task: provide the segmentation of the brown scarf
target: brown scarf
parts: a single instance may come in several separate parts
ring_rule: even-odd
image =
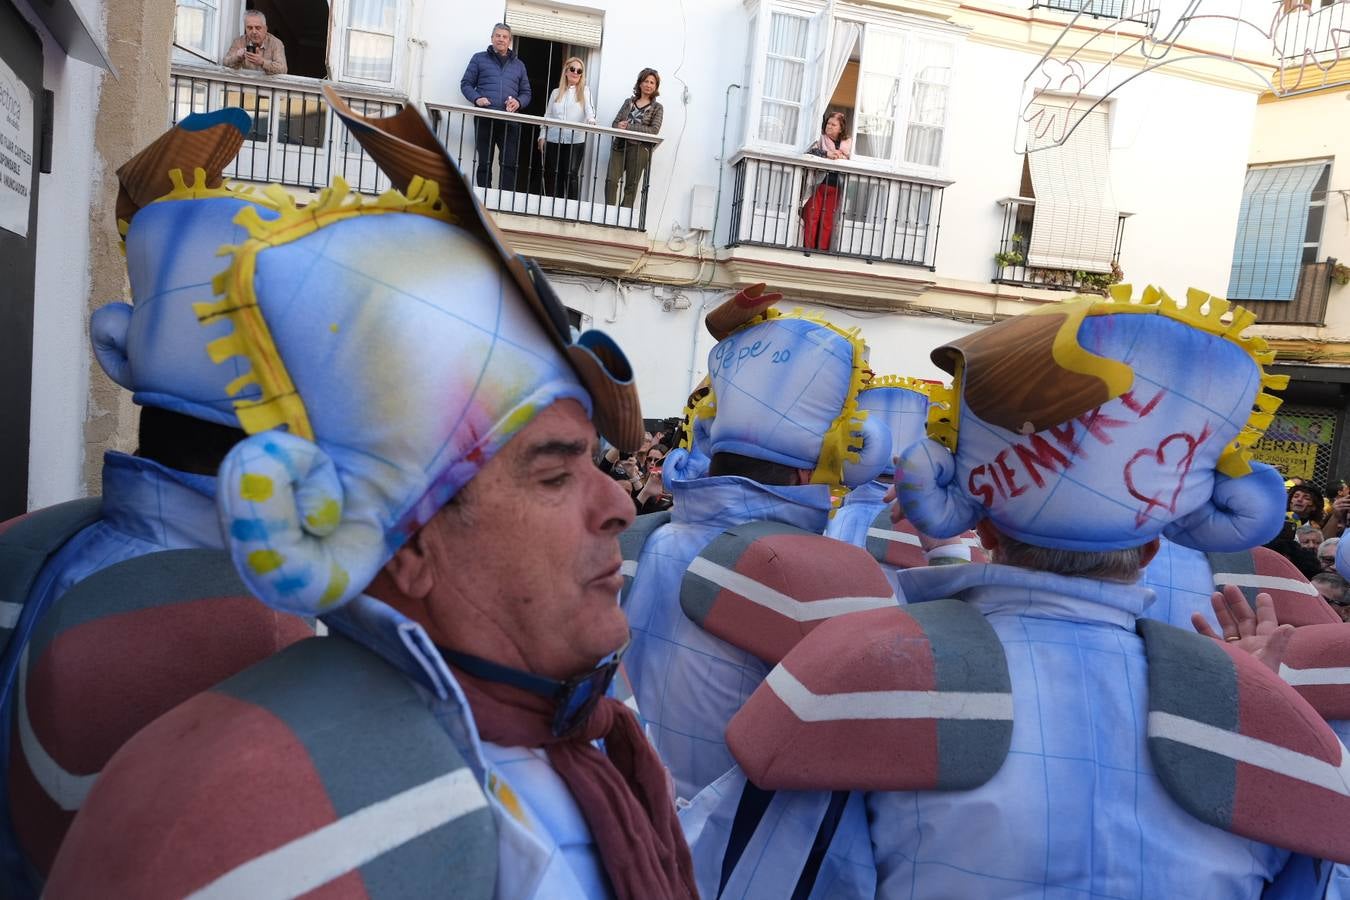
[[[469,702],[482,739],[506,746],[545,747],[549,761],[577,802],[592,833],[611,884],[619,900],[697,898],[691,855],[680,828],[665,768],[629,709],[611,697],[602,698],[578,731],[561,739],[552,735],[553,702],[511,686],[479,679],[456,668],[454,673]],[[604,739],[604,754],[592,744],[596,739]]]

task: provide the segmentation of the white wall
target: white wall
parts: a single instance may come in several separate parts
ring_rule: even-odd
[[[55,92],[52,173],[39,176],[32,399],[29,464],[29,508],[38,508],[83,495],[84,426],[90,363],[87,334],[87,302],[89,287],[89,212],[95,179],[94,129],[102,70],[68,57],[35,17],[24,9],[25,0],[16,3],[44,40],[44,87]],[[101,40],[104,24],[103,0],[76,0],[76,5]]]

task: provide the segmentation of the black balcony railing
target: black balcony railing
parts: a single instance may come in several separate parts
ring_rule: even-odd
[[[1158,7],[1158,0],[1034,0],[1032,8],[1043,8],[1075,13],[1081,10],[1085,16],[1143,23],[1151,23]]]
[[[309,189],[325,188],[335,175],[343,177],[354,190],[371,194],[387,190],[391,184],[336,117],[331,115],[314,79],[285,76],[275,77],[174,66],[171,80],[169,119],[172,124],[189,114],[207,112],[230,106],[243,108],[253,119],[252,129],[235,159],[223,174],[237,180],[280,184]],[[356,112],[373,118],[395,114],[402,106],[397,99],[349,93],[344,85],[344,98]]]
[[[1306,263],[1301,266],[1298,282],[1294,297],[1289,300],[1263,300],[1237,299],[1233,301],[1253,311],[1261,324],[1278,324],[1323,326],[1332,284],[1332,276],[1337,264],[1337,259],[1330,258],[1321,262]]]
[[[1002,236],[994,258],[996,272],[993,282],[1051,289],[1104,293],[1107,286],[1121,280],[1120,262],[1125,221],[1132,214],[1123,212],[1118,216],[1112,257],[1109,268],[1099,267],[1105,271],[1074,270],[1033,266],[1029,264],[1028,256],[1035,224],[1035,198],[1015,197],[998,201],[1003,210]]]
[[[471,107],[428,104],[427,109],[438,138],[474,183],[480,199],[493,211],[645,231],[654,149],[662,142],[660,136]]]
[[[944,186],[940,184],[873,172],[812,157],[799,161],[767,156],[743,154],[735,160],[729,246],[758,245],[806,252],[935,268]]]

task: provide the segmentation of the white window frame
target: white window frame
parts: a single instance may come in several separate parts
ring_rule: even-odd
[[[765,84],[768,59],[769,34],[774,14],[787,15],[807,20],[807,43],[803,66],[802,91],[804,95],[811,81],[809,69],[818,41],[813,22],[820,11],[809,4],[772,2],[766,3],[755,17],[757,30],[752,39],[755,45],[752,57],[752,97],[747,109],[751,111],[747,121],[746,138],[748,144],[756,148],[794,154],[802,149],[800,137],[805,127],[805,121],[810,115],[811,99],[805,96],[799,98],[798,134],[789,142],[782,143],[765,140],[759,137],[759,122],[765,96]],[[774,98],[772,102],[779,103],[792,102]]]
[[[205,0],[214,3],[216,10],[216,27],[208,33],[207,37],[212,46],[200,51],[196,48],[191,48],[177,42],[177,23],[178,3],[175,1],[175,19],[172,46],[177,61],[200,63],[204,61],[219,65],[233,40],[243,34],[242,18],[245,11],[245,0]]]
[[[949,137],[956,91],[956,74],[959,70],[965,29],[926,21],[915,16],[852,3],[836,2],[830,5],[822,0],[757,0],[749,5],[752,24],[750,55],[751,83],[746,109],[742,149],[797,156],[818,136],[820,110],[815,109],[817,90],[803,100],[796,145],[787,145],[759,139],[758,122],[762,108],[770,22],[775,11],[812,19],[807,55],[808,61],[821,57],[836,20],[846,20],[863,25],[863,56],[859,62],[859,82],[861,86],[869,30],[879,28],[904,33],[905,52],[900,94],[895,114],[895,133],[889,157],[882,159],[863,157],[856,161],[857,168],[930,179],[944,179],[950,147]],[[943,140],[938,162],[934,167],[905,162],[904,149],[910,122],[916,59],[920,39],[949,45],[952,61],[943,121]],[[856,138],[857,121],[855,96],[855,114],[850,122],[850,138]]]
[[[330,69],[336,73],[335,80],[340,83],[369,86],[397,92],[402,92],[408,60],[408,40],[409,0],[395,0],[396,11],[393,35],[393,53],[390,80],[383,80],[357,77],[349,74],[347,62],[348,33],[353,30],[371,33],[366,29],[356,29],[349,24],[352,7],[351,0],[333,0],[330,9],[329,27]]]

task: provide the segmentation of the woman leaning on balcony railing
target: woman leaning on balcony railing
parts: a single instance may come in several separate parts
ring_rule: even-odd
[[[584,154],[587,135],[586,131],[549,125],[538,139],[538,147],[544,154],[544,179],[546,192],[553,197],[573,200],[579,197],[579,171]],[[550,96],[545,118],[594,125],[597,121],[595,108],[585,84],[584,63],[579,57],[569,57],[564,63],[558,86]]]
[[[810,170],[813,177],[819,177],[801,209],[803,224],[803,246],[807,249],[829,250],[843,176],[833,171]],[[847,120],[843,112],[826,112],[822,120],[822,132],[818,140],[806,149],[805,153],[833,160],[851,158],[851,140],[842,136],[847,133]]]

